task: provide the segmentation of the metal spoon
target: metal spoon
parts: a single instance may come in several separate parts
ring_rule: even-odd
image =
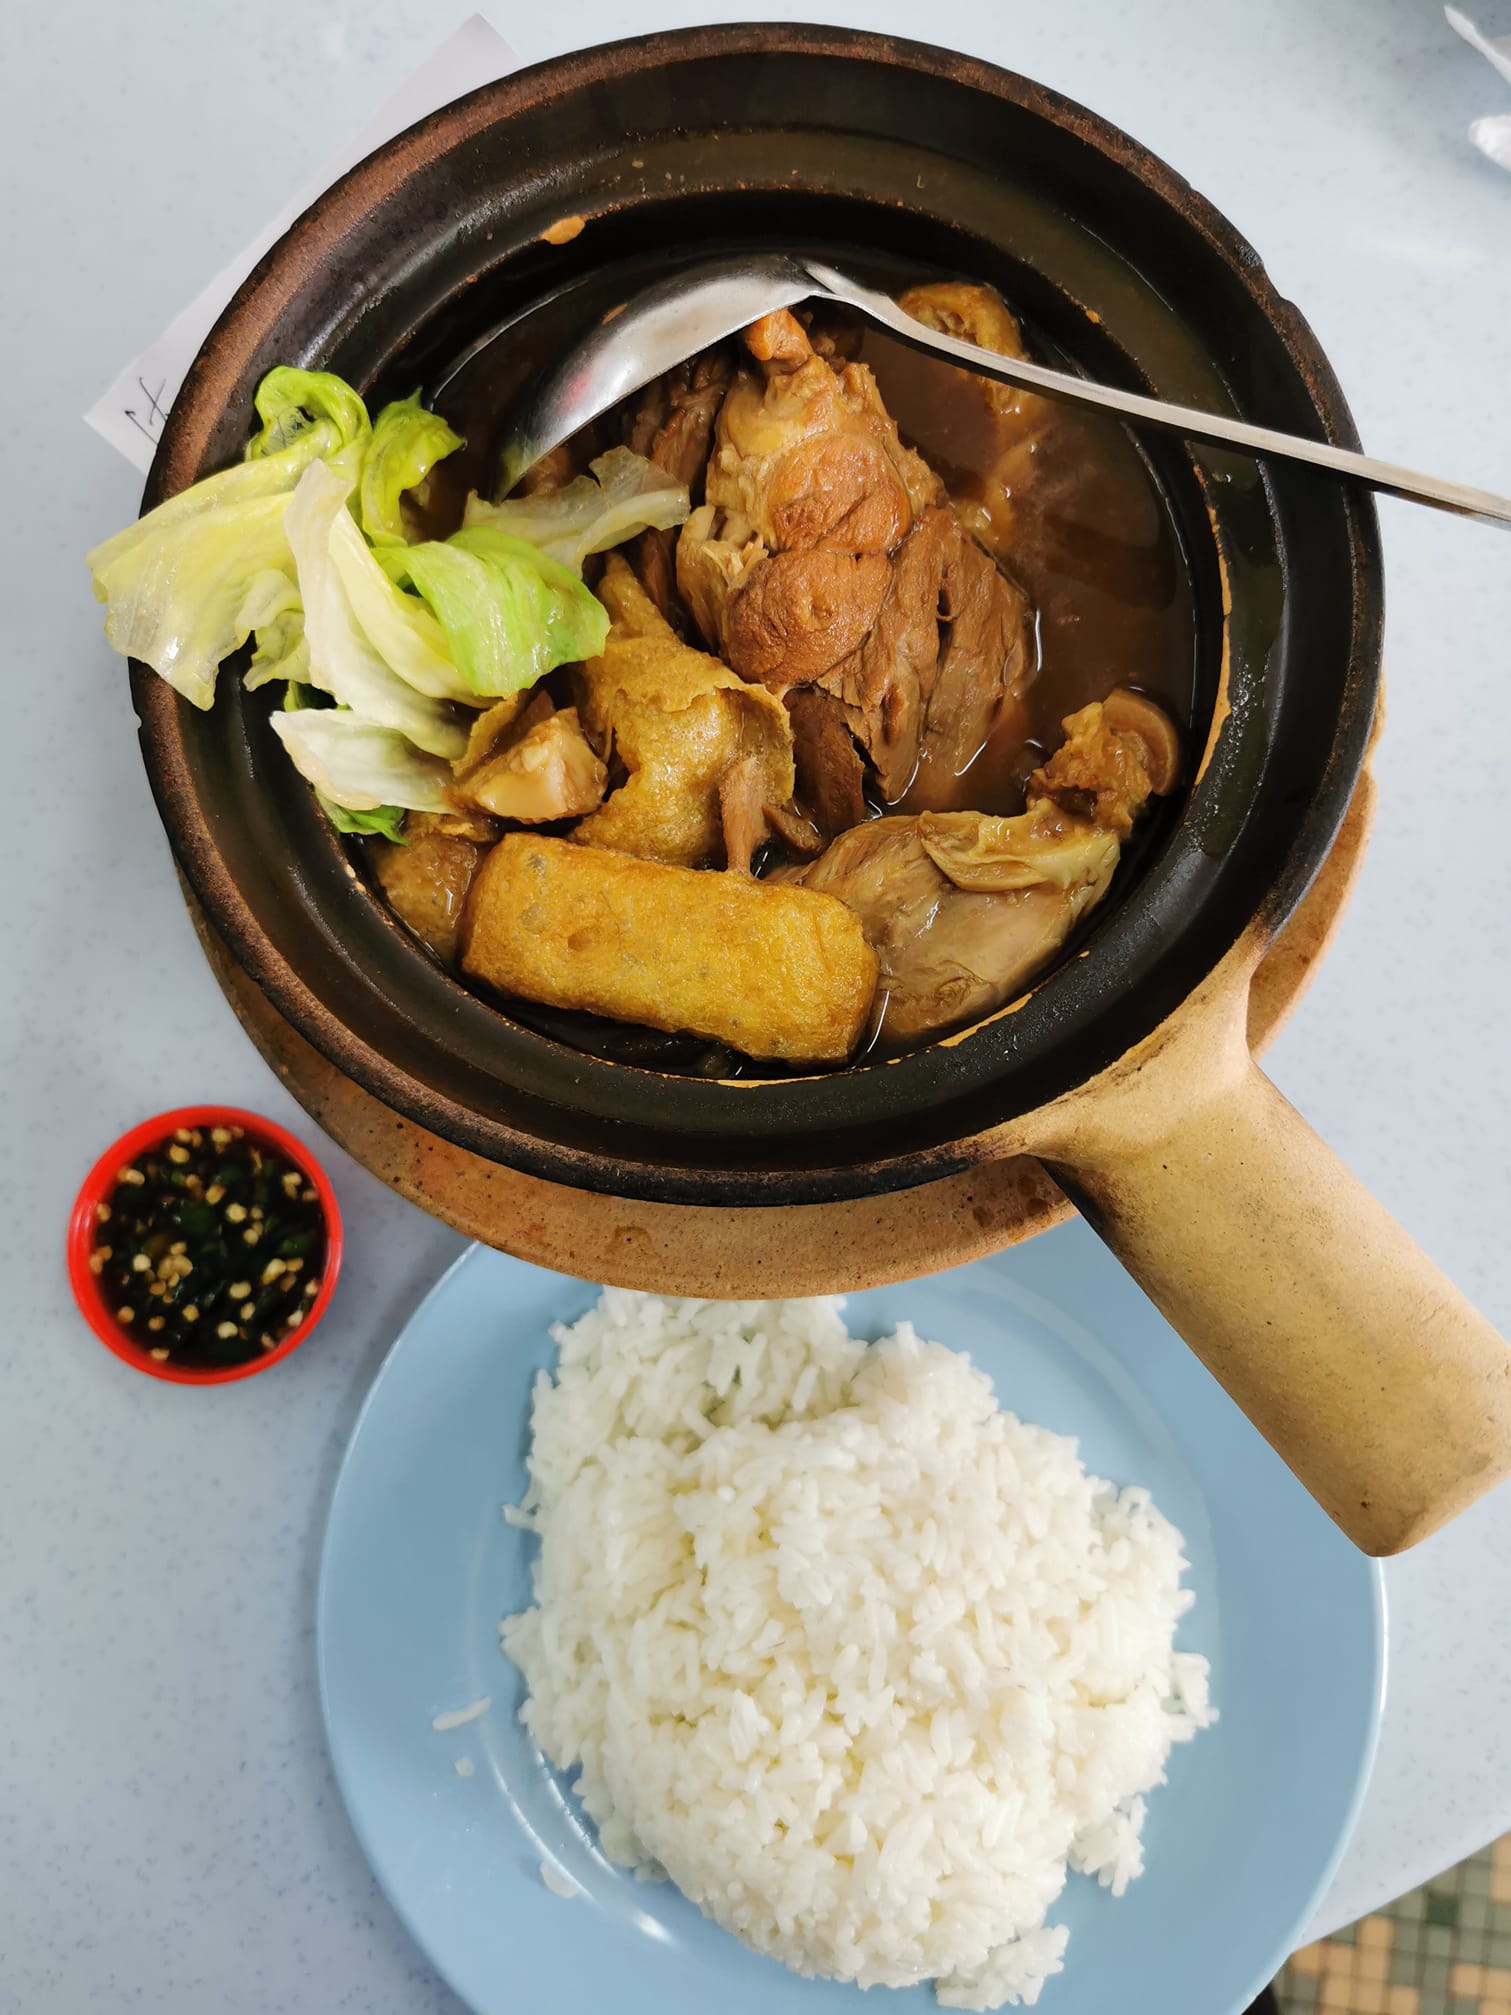
[[[1492,493],[1237,419],[1114,388],[1023,359],[1007,357],[934,331],[906,314],[890,298],[828,265],[803,257],[761,254],[718,260],[678,272],[608,312],[578,344],[530,386],[510,419],[501,457],[500,496],[507,495],[531,465],[614,405],[679,363],[769,312],[812,298],[846,305],[917,349],[944,357],[977,374],[1175,432],[1190,440],[1238,448],[1259,456],[1279,456],[1357,479],[1376,490],[1503,526],[1511,526],[1511,500]]]

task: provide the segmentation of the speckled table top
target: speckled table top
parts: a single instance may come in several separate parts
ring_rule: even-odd
[[[125,682],[102,643],[80,556],[136,510],[138,480],[77,418],[115,370],[359,123],[451,23],[393,0],[269,0],[252,12],[227,0],[60,0],[16,8],[6,25],[9,108],[0,126],[6,593],[1,631],[9,861],[0,985],[0,1222],[12,1314],[0,1359],[0,2007],[37,2015],[228,2015],[457,2010],[378,1896],[338,1802],[320,1737],[310,1644],[314,1564],[326,1499],[345,1435],[387,1341],[458,1242],[328,1148],[348,1227],[348,1277],[318,1341],[267,1379],[208,1393],[151,1385],[100,1351],[73,1313],[60,1261],[62,1223],[77,1180],[101,1144],[143,1114],[200,1097],[253,1105],[313,1136],[236,1026],[195,944],[136,755]],[[1503,108],[1504,90],[1424,0],[1233,0],[937,1],[925,16],[892,0],[850,5],[766,9],[934,37],[1023,70],[1084,100],[1151,145],[1229,213],[1319,330],[1374,451],[1511,490],[1511,185],[1463,142],[1470,118]],[[1502,1329],[1511,1326],[1511,1038],[1504,1013],[1511,967],[1501,890],[1511,569],[1497,533],[1387,505],[1391,716],[1377,764],[1383,802],[1374,846],[1336,950],[1269,1062],[1281,1087]],[[1376,1775],[1355,1841],[1317,1925],[1328,1930],[1413,1885],[1511,1825],[1511,1496],[1504,1491],[1391,1569],[1391,1695]],[[719,9],[580,0],[571,10],[491,10],[525,60],[632,30],[717,18]],[[1478,0],[1484,26],[1511,31],[1511,0]]]

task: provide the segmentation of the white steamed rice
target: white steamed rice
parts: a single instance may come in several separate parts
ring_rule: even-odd
[[[836,1302],[698,1303],[609,1290],[587,1317],[555,1332],[560,1366],[535,1384],[529,1490],[514,1519],[539,1534],[533,1607],[501,1624],[502,1644],[528,1682],[524,1721],[554,1764],[579,1771],[578,1790],[609,1858],[675,1882],[711,1919],[802,1973],[898,1987],[933,1978],[942,2005],[978,2010],[1034,1999],[1061,1964],[1068,1932],[1044,1922],[1072,1867],[1120,1892],[1142,1869],[1143,1794],[1162,1782],[1169,1749],[1208,1723],[1206,1659],[1172,1649],[1177,1623],[1194,1598],[1181,1587],[1182,1539],[1140,1488],[1117,1489],[1083,1471],[1074,1443],[1000,1411],[989,1382],[965,1357],[903,1329],[871,1347],[848,1336]]]

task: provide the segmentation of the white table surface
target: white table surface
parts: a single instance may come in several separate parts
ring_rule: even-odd
[[[105,650],[81,555],[136,512],[139,481],[78,419],[110,376],[356,127],[451,24],[450,13],[389,0],[53,0],[6,16],[6,118],[0,122],[4,541],[0,549],[0,765],[9,838],[0,973],[1,1224],[11,1316],[0,1355],[0,2008],[38,2015],[150,2009],[157,2015],[434,2015],[458,2009],[377,1894],[331,1781],[318,1723],[311,1644],[313,1569],[328,1491],[354,1411],[396,1327],[460,1243],[324,1143],[349,1227],[343,1290],[318,1339],[272,1376],[206,1394],[132,1376],[95,1344],[72,1309],[60,1260],[65,1209],[99,1147],[142,1115],[196,1098],[248,1103],[315,1137],[238,1029],[195,945],[138,759],[123,669]],[[932,36],[1030,73],[1097,108],[1177,166],[1246,232],[1328,348],[1372,449],[1511,491],[1511,182],[1466,147],[1464,127],[1511,97],[1425,0],[958,0],[823,7],[767,10]],[[1381,819],[1338,946],[1270,1060],[1282,1088],[1494,1320],[1511,1327],[1511,984],[1505,891],[1511,548],[1497,532],[1386,505],[1390,722],[1378,759]],[[1390,1707],[1366,1812],[1318,1924],[1338,1925],[1511,1826],[1511,1493],[1503,1491],[1391,1568]],[[571,8],[494,8],[493,19],[527,61],[622,32],[717,18],[718,9],[580,0]],[[1477,0],[1484,26],[1511,31],[1511,0]]]

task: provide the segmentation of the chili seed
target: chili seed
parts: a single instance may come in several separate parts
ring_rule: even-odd
[[[95,1210],[96,1221],[100,1223],[109,1222],[111,1215],[111,1209],[107,1203],[101,1202],[96,1205]]]
[[[178,1165],[186,1164],[189,1159],[189,1151],[187,1147],[176,1143],[168,1148],[168,1159]]]
[[[228,1290],[229,1295],[232,1300],[240,1300],[246,1298],[250,1292],[250,1284],[244,1281],[232,1284]]]
[[[276,1257],[269,1261],[260,1276],[260,1283],[264,1286],[270,1285],[286,1272],[286,1262]]]
[[[118,1173],[118,1183],[127,1184],[133,1186],[142,1186],[145,1182],[145,1177],[141,1170],[134,1167],[126,1167]]]
[[[245,1220],[247,1216],[246,1206],[234,1201],[227,1206],[225,1215],[230,1222],[239,1224]]]
[[[182,1309],[181,1314],[185,1322],[194,1322],[198,1320],[200,1311],[196,1305],[189,1304]]]
[[[205,1201],[212,1205],[219,1203],[225,1194],[224,1186],[217,1182],[211,1184],[205,1191]]]
[[[130,1324],[135,1318],[135,1310],[128,1305],[122,1305],[116,1309],[117,1320],[124,1324]]]
[[[165,1325],[165,1318],[161,1316],[155,1316],[149,1319],[147,1326],[149,1330],[154,1332],[161,1331]]]
[[[216,1126],[211,1129],[210,1137],[213,1144],[218,1147],[223,1148],[229,1144],[232,1138],[232,1132],[224,1126]]]
[[[90,1253],[87,1263],[92,1274],[97,1276],[102,1273],[107,1255],[106,1251],[96,1250]]]
[[[235,1323],[230,1321],[224,1321],[217,1325],[215,1333],[218,1338],[225,1340],[235,1337],[237,1333],[237,1327]]]
[[[187,1144],[192,1140],[191,1130],[185,1127],[181,1127],[175,1130],[174,1139],[177,1143]]]
[[[149,1271],[152,1265],[151,1259],[145,1252],[139,1252],[133,1255],[131,1262],[131,1271],[139,1273]]]

